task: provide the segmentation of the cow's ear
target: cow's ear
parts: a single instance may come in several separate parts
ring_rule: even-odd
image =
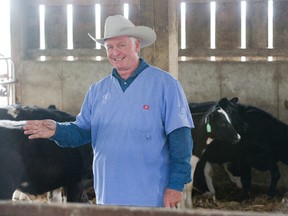
[[[224,109],[226,108],[228,103],[229,103],[229,101],[225,96],[223,99],[222,97],[218,103],[219,106]]]
[[[235,104],[237,103],[239,99],[237,98],[239,97],[235,97],[230,100],[230,101]]]

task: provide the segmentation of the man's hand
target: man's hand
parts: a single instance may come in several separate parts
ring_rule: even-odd
[[[26,123],[23,128],[24,132],[24,134],[29,135],[28,137],[29,139],[42,138],[48,138],[52,137],[55,133],[56,129],[56,122],[52,120],[28,120],[30,121],[26,121]]]
[[[183,197],[183,192],[181,191],[179,191],[167,188],[165,191],[164,198],[164,207],[167,208],[173,208],[177,207],[177,206],[181,201]]]

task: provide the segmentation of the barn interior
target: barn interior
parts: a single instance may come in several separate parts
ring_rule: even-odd
[[[105,18],[110,15],[119,14],[124,14],[136,25],[145,25],[154,29],[157,35],[157,40],[153,45],[142,49],[140,55],[149,63],[167,71],[177,78],[183,86],[186,95],[189,102],[200,102],[215,101],[225,97],[229,98],[238,97],[240,103],[256,106],[270,113],[283,122],[288,123],[288,72],[288,1],[284,0],[173,0],[31,0],[10,0],[11,56],[4,56],[0,60],[8,62],[7,73],[2,76],[2,86],[6,89],[6,93],[1,96],[7,104],[21,104],[31,106],[47,107],[52,104],[61,110],[75,115],[79,112],[86,93],[91,85],[111,73],[111,66],[106,57],[106,50],[90,39],[88,33],[96,37],[103,35]],[[253,185],[268,187],[270,180],[270,173],[253,170]],[[278,184],[279,191],[283,192],[287,191],[288,173],[288,166],[279,162],[281,177]],[[230,180],[221,178],[223,171],[220,167],[216,167],[215,179],[216,187],[220,187],[226,184]]]

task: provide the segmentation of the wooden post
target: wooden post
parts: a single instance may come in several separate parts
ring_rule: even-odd
[[[172,74],[178,79],[178,16],[177,18],[178,0],[146,0],[144,1],[140,1],[140,25],[145,25],[154,28],[157,35],[157,39],[154,45],[143,49],[140,55],[150,63]]]

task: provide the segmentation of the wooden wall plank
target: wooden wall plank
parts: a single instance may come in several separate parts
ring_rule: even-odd
[[[93,40],[92,41],[88,35],[88,32],[94,36],[95,36],[95,9],[94,5],[90,6],[74,6],[73,9],[73,21],[74,41],[74,49],[81,48],[94,48],[95,44]]]
[[[56,48],[61,48],[66,49],[67,47],[67,15],[66,10],[67,12],[67,7],[65,6],[46,6],[46,17],[45,19],[46,23],[45,27],[47,28],[45,29],[46,35],[46,46],[49,50],[50,47],[51,49]]]
[[[241,16],[240,3],[238,2],[231,2],[225,3],[227,2],[223,3],[217,3],[216,6],[216,48],[239,48],[241,44]]]
[[[247,15],[246,13],[247,22],[246,27],[247,25],[247,48],[257,48],[255,49],[263,48],[267,48],[268,42],[268,20],[267,16],[268,6],[267,1],[262,1],[254,2],[256,1],[252,2],[247,2]]]
[[[186,34],[187,42],[186,47],[189,48],[201,48],[199,47],[205,48],[210,47],[210,3],[188,3],[186,7],[186,29],[187,33]],[[180,30],[180,25],[179,28]]]
[[[277,1],[273,3],[274,9],[273,16],[274,14],[274,21],[273,19],[274,27],[274,48],[278,49],[276,48],[288,47],[288,6],[287,2],[281,1]]]

